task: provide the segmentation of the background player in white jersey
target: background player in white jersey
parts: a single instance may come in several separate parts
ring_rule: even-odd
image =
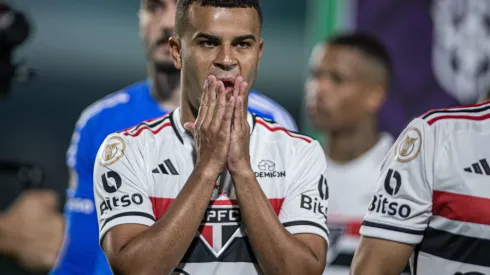
[[[490,100],[490,89],[487,93],[483,94],[479,100],[479,103],[482,103],[486,101]]]
[[[477,275],[490,274],[489,250],[490,246],[490,120],[490,101],[480,104],[430,111],[412,121],[406,128],[388,154],[383,164],[376,191],[362,225],[360,232],[362,237],[352,265],[352,274],[377,274],[389,275],[399,274],[410,257],[412,274],[424,275],[435,274],[468,275]]]
[[[331,232],[326,274],[348,274],[350,265],[360,238],[358,233],[363,217],[371,199],[375,188],[381,163],[394,141],[392,135],[379,132],[377,112],[383,104],[390,81],[391,69],[389,56],[382,44],[372,37],[361,33],[351,33],[335,36],[318,44],[312,53],[309,66],[309,76],[306,83],[306,107],[314,128],[324,133],[328,166],[327,172],[331,194],[329,202],[329,214],[328,225]]]
[[[182,94],[180,107],[167,116],[108,137],[99,152],[94,174],[95,192],[99,221],[101,244],[115,273],[132,274],[169,274],[178,266],[177,272],[188,274],[320,274],[324,269],[328,236],[326,225],[326,211],[328,195],[325,158],[319,143],[301,135],[289,132],[283,128],[246,113],[247,96],[255,80],[263,45],[260,35],[262,18],[258,1],[244,0],[212,0],[204,1],[178,0],[177,4],[176,35],[170,41],[175,66],[182,71],[181,80]],[[238,219],[242,227],[228,233],[234,238],[241,235],[241,248],[232,248],[233,244],[220,242],[226,235],[222,227]],[[234,199],[237,207],[217,210],[214,205],[231,206]],[[227,224],[213,225],[210,220],[214,221],[226,218]],[[213,192],[225,186],[230,187],[229,191]],[[249,262],[239,261],[242,257],[249,258]],[[272,200],[281,202],[272,207]],[[207,246],[200,246],[205,240]]]

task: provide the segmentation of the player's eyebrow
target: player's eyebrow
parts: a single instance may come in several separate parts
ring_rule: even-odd
[[[194,39],[198,39],[201,38],[209,40],[218,42],[221,41],[221,38],[217,36],[209,34],[203,33],[197,33],[199,34],[195,35]]]
[[[243,35],[235,37],[234,37],[233,41],[240,41],[249,40],[249,39],[254,41],[255,43],[256,41],[256,39],[254,35],[249,34],[247,35]]]

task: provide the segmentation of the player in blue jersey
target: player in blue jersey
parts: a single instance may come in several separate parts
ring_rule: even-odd
[[[106,136],[110,133],[130,127],[142,121],[161,116],[178,106],[180,99],[178,83],[180,78],[180,73],[175,68],[172,62],[167,41],[173,33],[176,7],[175,0],[142,0],[139,13],[140,23],[140,32],[146,48],[149,80],[136,83],[122,90],[107,96],[88,107],[82,114],[77,122],[70,146],[67,153],[67,164],[70,170],[70,181],[67,194],[68,198],[65,208],[66,226],[65,240],[56,265],[50,274],[112,274],[104,254],[99,245],[98,236],[98,227],[93,195],[93,169],[97,151]],[[255,91],[251,91],[249,98],[249,110],[256,114],[274,121],[291,130],[296,130],[296,126],[289,113],[277,103]]]

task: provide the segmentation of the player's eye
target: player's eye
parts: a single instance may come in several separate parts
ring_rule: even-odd
[[[236,47],[241,48],[246,48],[250,47],[250,43],[246,42],[238,42],[237,44],[236,42]]]
[[[329,73],[329,77],[331,81],[335,84],[342,84],[344,81],[343,76],[342,78],[339,74],[335,73],[331,73],[330,75]]]
[[[217,46],[217,42],[209,40],[202,40],[204,41],[200,41],[199,44],[202,47],[209,48]]]
[[[155,11],[160,8],[164,8],[164,3],[163,3],[159,0],[149,0],[147,4],[147,9],[151,11]]]

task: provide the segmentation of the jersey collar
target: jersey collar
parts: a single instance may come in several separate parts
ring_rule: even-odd
[[[195,142],[193,137],[186,131],[181,123],[180,118],[180,107],[177,107],[170,115],[170,117],[171,123],[175,133],[184,146],[187,143],[194,145]],[[250,133],[251,134],[254,128],[255,124],[255,116],[254,116],[249,112],[247,112],[247,122],[249,123]]]

